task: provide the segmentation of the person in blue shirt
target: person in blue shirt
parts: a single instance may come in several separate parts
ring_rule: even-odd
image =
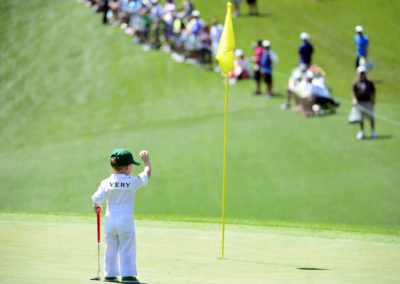
[[[368,56],[368,51],[369,41],[368,36],[364,34],[364,31],[362,26],[359,25],[355,27],[356,34],[354,38],[356,47],[356,68],[358,68],[361,64],[361,59],[362,59],[366,60]]]
[[[261,72],[263,75],[264,81],[267,86],[267,89],[266,96],[270,97],[272,96],[273,82],[272,74],[273,68],[273,54],[271,50],[270,41],[265,39],[262,43],[264,50],[263,54],[262,54],[260,62]]]
[[[299,65],[302,64],[306,65],[308,67],[307,68],[311,66],[312,62],[312,56],[314,52],[314,50],[313,46],[309,41],[310,36],[307,33],[303,32],[300,35],[300,40],[301,38],[302,42],[300,46],[298,51],[299,55]]]

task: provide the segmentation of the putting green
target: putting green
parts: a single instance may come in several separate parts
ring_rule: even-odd
[[[398,283],[400,279],[400,235],[391,235],[341,232],[337,231],[232,225],[227,225],[225,255],[226,259],[220,260],[220,228],[218,224],[139,220],[136,223],[137,234],[139,279],[146,283],[302,283]],[[0,214],[0,283],[91,283],[90,278],[95,276],[97,268],[97,253],[95,217],[10,214]],[[102,253],[105,246],[102,242]]]

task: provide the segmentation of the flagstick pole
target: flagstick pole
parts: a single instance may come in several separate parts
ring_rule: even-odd
[[[223,166],[222,197],[222,248],[221,259],[225,258],[224,257],[224,251],[225,229],[225,218],[226,196],[226,191],[227,161],[227,143],[228,115],[228,74],[226,74],[225,77],[226,78],[225,83],[225,98],[224,119],[224,140],[223,161]]]

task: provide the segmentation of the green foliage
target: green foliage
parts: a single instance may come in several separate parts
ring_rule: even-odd
[[[100,24],[100,17],[74,1],[16,1],[0,1],[0,11],[3,23],[0,27],[0,171],[2,211],[69,212],[83,213],[91,210],[90,197],[102,179],[110,173],[108,158],[112,148],[127,147],[137,154],[143,148],[149,149],[154,173],[149,186],[137,194],[136,212],[141,215],[183,215],[197,217],[219,217],[220,211],[222,174],[223,104],[224,85],[219,75],[188,65],[175,63],[169,55],[160,51],[144,52],[117,28]],[[400,69],[397,16],[400,11],[399,1],[308,1],[274,0],[260,3],[261,17],[242,16],[234,19],[238,46],[250,56],[252,40],[268,37],[280,59],[276,68],[275,87],[278,94],[284,94],[288,74],[297,62],[298,33],[308,31],[316,49],[315,62],[326,70],[328,83],[342,103],[337,115],[327,117],[306,119],[295,114],[278,110],[284,97],[278,96],[270,100],[252,96],[253,82],[242,82],[230,88],[227,214],[228,218],[252,220],[276,220],[293,222],[351,224],[379,226],[400,226],[399,151],[399,83],[397,79]],[[355,142],[356,129],[346,123],[352,81],[354,77],[354,26],[361,23],[371,39],[371,55],[376,69],[370,75],[378,84],[377,115],[390,118],[391,122],[378,119],[376,128],[385,140]],[[215,16],[222,21],[225,13],[225,1],[195,1],[205,20]],[[246,12],[246,5],[242,5],[242,12]]]

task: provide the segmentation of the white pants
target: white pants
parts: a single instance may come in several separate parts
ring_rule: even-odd
[[[105,235],[106,248],[105,249],[105,263],[104,267],[105,273],[105,277],[130,276],[137,276],[136,259],[136,244],[135,235],[134,220],[132,215],[119,215],[115,216],[106,216]],[[120,269],[118,263],[118,256],[119,254],[120,265]]]

